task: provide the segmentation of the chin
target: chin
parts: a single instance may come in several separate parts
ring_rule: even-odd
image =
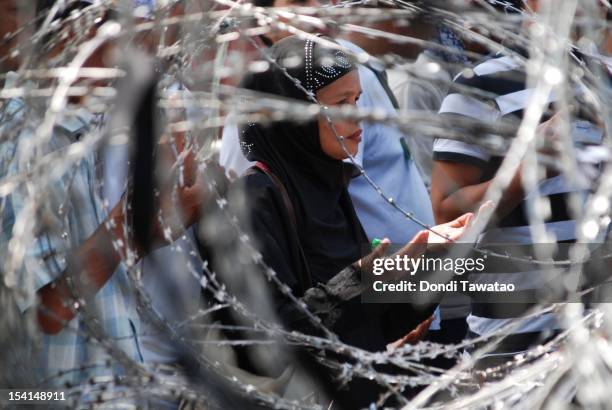
[[[346,152],[340,145],[332,152],[328,152],[328,155],[333,158],[339,160],[344,160],[350,157],[347,153],[354,157],[358,152],[358,144],[351,142],[346,144]]]

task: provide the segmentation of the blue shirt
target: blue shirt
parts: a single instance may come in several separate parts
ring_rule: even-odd
[[[92,124],[93,116],[83,109],[59,117],[50,136],[44,135],[38,138],[35,131],[42,121],[35,109],[20,99],[11,99],[0,112],[0,181],[6,182],[12,179],[17,183],[5,187],[0,194],[0,215],[2,223],[0,250],[4,279],[15,293],[18,305],[23,313],[36,305],[36,292],[63,274],[68,256],[89,237],[106,218],[96,187],[96,161],[93,146],[89,145],[94,136]],[[62,331],[55,335],[42,334],[40,347],[34,354],[40,385],[61,386],[68,382],[77,384],[91,377],[120,374],[123,370],[97,342],[85,339],[88,333],[81,314],[77,314]],[[114,274],[87,304],[99,321],[101,329],[109,339],[131,359],[138,363],[142,363],[138,335],[140,325],[132,288],[123,265],[119,265]],[[12,88],[17,75],[9,74],[4,88]]]

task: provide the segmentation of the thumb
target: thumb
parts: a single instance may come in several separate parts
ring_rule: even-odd
[[[384,256],[386,252],[390,245],[390,241],[388,238],[384,238],[374,249],[372,253],[373,257],[376,258]]]
[[[374,249],[373,251],[358,261],[358,265],[360,268],[369,269],[375,259],[383,258],[390,244],[390,240],[388,238],[384,238]]]
[[[407,255],[412,257],[418,255],[422,254],[426,251],[429,235],[429,231],[425,230],[419,232],[413,237],[411,241],[406,244],[397,254],[401,256],[403,255]]]
[[[455,228],[459,228],[463,226],[467,226],[473,217],[475,215],[471,212],[469,212],[462,215],[453,221],[451,222],[450,226]]]
[[[410,242],[411,243],[425,243],[425,245],[428,241],[430,231],[426,230],[421,230],[423,231],[420,231],[414,236]]]

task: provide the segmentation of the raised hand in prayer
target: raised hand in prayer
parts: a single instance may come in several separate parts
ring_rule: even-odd
[[[174,240],[180,236],[184,230],[194,224],[201,218],[203,206],[211,196],[208,181],[216,180],[219,186],[223,186],[226,181],[225,173],[223,169],[215,158],[199,162],[197,156],[197,147],[188,140],[183,133],[174,134],[172,138],[162,137],[159,146],[160,158],[162,166],[169,171],[164,175],[159,197],[159,209],[161,213],[160,217],[154,219],[153,235],[158,243],[162,244]],[[163,226],[169,228],[164,233],[160,218],[163,222]]]

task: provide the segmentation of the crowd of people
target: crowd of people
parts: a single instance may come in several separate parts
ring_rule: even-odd
[[[249,295],[239,302],[261,317],[307,335],[337,338],[338,342],[371,352],[390,351],[422,341],[449,345],[477,339],[463,349],[468,356],[498,330],[517,322],[494,348],[478,359],[476,369],[494,368],[559,335],[567,326],[551,311],[517,321],[539,303],[528,295],[541,295],[550,285],[551,271],[528,264],[509,264],[470,280],[514,284],[525,302],[512,301],[516,294],[499,296],[503,303],[483,303],[464,294],[450,294],[425,306],[405,303],[361,303],[360,278],[375,257],[384,257],[392,243],[399,249],[394,255],[421,256],[430,243],[460,243],[478,218],[491,218],[472,246],[491,248],[607,241],[607,226],[597,227],[594,236],[578,225],[578,211],[590,204],[606,162],[604,151],[612,69],[612,37],[607,25],[591,38],[575,26],[567,33],[538,33],[540,0],[466,5],[494,15],[509,16],[516,38],[547,37],[547,50],[476,27],[465,37],[419,1],[413,10],[393,1],[343,6],[411,13],[365,23],[368,30],[299,30],[278,14],[278,24],[230,43],[228,52],[251,58],[221,85],[187,80],[173,69],[173,48],[185,34],[172,25],[157,28],[160,6],[151,1],[111,2],[0,1],[0,66],[4,91],[0,103],[0,213],[2,222],[0,253],[3,287],[22,316],[36,325],[25,344],[36,385],[70,388],[111,375],[119,381],[144,369],[158,375],[168,368],[177,380],[188,379],[186,336],[170,331],[208,311],[200,324],[216,331],[190,333],[189,337],[238,343],[215,356],[232,375],[263,390],[290,397],[298,363],[320,384],[319,405],[332,402],[339,408],[361,408],[377,401],[388,388],[360,376],[339,387],[336,371],[315,360],[313,348],[276,354],[238,342],[253,335],[244,329],[256,322],[205,284],[219,282],[223,291]],[[215,111],[197,99],[209,87],[236,87],[253,106],[250,118],[239,105],[226,110],[212,146],[205,143]],[[272,98],[314,114],[305,118],[277,117],[256,106],[257,99]],[[254,0],[254,6],[275,10],[283,7],[330,8],[316,1]],[[187,0],[163,6],[165,16],[177,18],[196,14]],[[178,394],[147,403],[152,408],[175,408],[186,399]],[[610,7],[594,1],[594,13],[609,24]],[[437,368],[451,368],[456,359],[441,357],[432,361]],[[243,242],[250,242],[259,258],[237,252]],[[248,21],[249,27],[224,27],[225,32],[253,30],[258,21]],[[210,49],[190,63],[208,65]],[[525,152],[513,158],[517,138],[524,142]],[[595,95],[589,86],[603,83],[606,95]],[[501,180],[506,182],[493,202],[488,201]],[[50,99],[31,91],[51,89]],[[407,399],[420,390],[416,388],[401,392]],[[413,114],[415,127],[400,117]],[[120,66],[124,76],[108,75]],[[359,122],[360,113],[377,114]],[[565,80],[567,96],[557,92]],[[128,26],[145,28],[121,34]],[[486,37],[500,47],[492,52]],[[227,208],[237,215],[227,219]]]

